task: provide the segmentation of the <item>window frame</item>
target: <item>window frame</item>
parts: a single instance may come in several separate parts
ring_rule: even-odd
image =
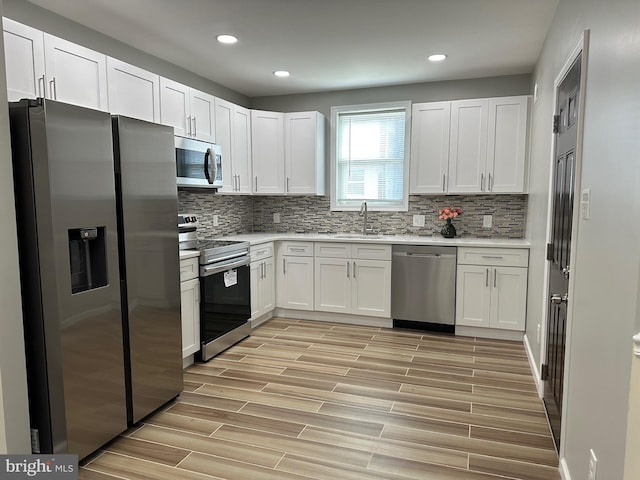
[[[331,107],[331,134],[330,147],[331,151],[330,158],[330,211],[360,211],[361,202],[353,205],[337,205],[337,190],[337,123],[338,115],[345,113],[370,112],[405,109],[404,153],[403,168],[403,196],[401,205],[396,203],[387,205],[373,204],[368,205],[368,211],[408,212],[409,188],[410,149],[411,131],[411,101],[401,101],[397,102],[389,102],[354,105],[336,106]]]

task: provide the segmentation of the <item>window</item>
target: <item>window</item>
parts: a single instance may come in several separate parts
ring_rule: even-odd
[[[331,205],[332,210],[352,210],[360,208],[361,202],[366,201],[370,210],[408,210],[408,171],[410,102],[397,102],[381,104],[339,107],[332,107],[332,168]]]

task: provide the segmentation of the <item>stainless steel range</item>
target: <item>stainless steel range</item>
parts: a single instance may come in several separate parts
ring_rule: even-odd
[[[201,299],[200,306],[201,348],[195,359],[205,362],[251,334],[249,321],[251,313],[250,270],[249,242],[211,240],[198,242],[197,248],[200,252],[200,285]]]

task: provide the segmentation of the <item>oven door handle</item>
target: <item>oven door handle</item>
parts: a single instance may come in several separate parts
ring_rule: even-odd
[[[228,271],[241,266],[249,265],[250,261],[250,257],[247,257],[240,260],[230,263],[218,266],[214,265],[203,267],[202,270],[203,274],[200,276],[207,276],[222,272]]]

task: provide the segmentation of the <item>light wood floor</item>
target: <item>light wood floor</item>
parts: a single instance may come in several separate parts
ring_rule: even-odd
[[[185,392],[175,401],[104,448],[79,472],[82,480],[192,480],[221,479],[236,480],[363,480],[372,479],[469,480],[494,479],[559,480],[556,456],[541,402],[537,396],[522,344],[517,343],[316,322],[274,319],[253,332],[252,336],[205,364],[196,364],[185,371]]]

